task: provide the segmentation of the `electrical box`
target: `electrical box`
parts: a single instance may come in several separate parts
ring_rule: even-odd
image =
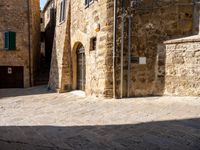
[[[131,63],[134,64],[139,64],[139,57],[136,57],[132,56],[131,59]]]

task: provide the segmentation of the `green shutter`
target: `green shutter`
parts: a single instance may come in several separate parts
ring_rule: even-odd
[[[9,32],[9,50],[15,50],[16,48],[16,33],[14,32]]]
[[[9,49],[9,32],[5,32],[4,35],[4,47],[5,49]]]

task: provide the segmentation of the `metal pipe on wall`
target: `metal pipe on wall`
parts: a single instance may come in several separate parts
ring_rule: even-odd
[[[128,17],[129,22],[127,23],[129,23],[128,32],[128,77],[127,81],[128,79],[127,88],[127,96],[130,97],[130,83],[131,85],[130,80],[131,66],[131,28],[132,24],[131,20],[131,16]]]
[[[30,14],[31,10],[30,9],[31,2],[29,0],[27,1],[28,7],[28,33],[29,47],[29,83],[31,87],[33,85],[32,80],[32,64],[31,49],[31,27],[30,18],[31,20]]]
[[[114,27],[113,36],[114,34],[113,41],[113,97],[116,98],[117,98],[116,93],[116,53],[117,41],[116,43],[117,37],[117,7],[118,3],[116,2],[119,0],[114,0]]]
[[[122,0],[122,25],[121,36],[122,34],[121,43],[121,72],[120,87],[120,92],[121,90],[120,94],[120,98],[123,98],[123,84],[124,86],[123,82],[124,70],[123,71],[124,61],[124,55],[123,57],[124,53],[124,29],[125,21],[124,23],[125,19],[124,20],[125,16],[125,0]]]

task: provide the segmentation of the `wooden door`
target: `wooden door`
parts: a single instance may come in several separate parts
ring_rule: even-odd
[[[86,76],[86,72],[85,57],[85,51],[83,46],[82,45],[79,49],[78,47],[77,54],[77,89],[80,90],[85,91]]]

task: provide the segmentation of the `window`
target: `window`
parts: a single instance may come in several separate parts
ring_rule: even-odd
[[[60,20],[58,21],[63,22],[65,19],[65,12],[66,4],[66,0],[61,0],[60,7]]]
[[[85,6],[88,7],[90,6],[88,5],[90,5],[95,1],[93,0],[85,0]]]
[[[97,39],[98,38],[94,37],[90,39],[90,51],[92,51],[96,50],[96,47]]]
[[[16,33],[14,32],[5,32],[4,35],[4,48],[8,50],[15,50],[16,48]]]

